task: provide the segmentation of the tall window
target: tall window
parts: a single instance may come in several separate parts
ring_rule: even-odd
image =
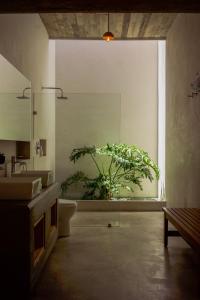
[[[161,190],[165,188],[165,124],[166,102],[166,42],[164,41],[159,41],[158,44],[158,162],[160,170],[160,179],[158,185],[158,196],[162,195],[161,194]]]

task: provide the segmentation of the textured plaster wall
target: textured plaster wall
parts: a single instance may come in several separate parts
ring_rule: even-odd
[[[112,43],[106,43],[103,41],[56,41],[56,85],[62,87],[69,97],[67,104],[56,101],[57,110],[56,115],[56,179],[61,182],[68,176],[74,173],[75,168],[73,163],[70,163],[68,157],[74,147],[81,147],[90,144],[112,142],[112,135],[118,136],[120,142],[130,144],[135,144],[146,150],[153,159],[157,162],[157,66],[157,41],[116,41]],[[135,188],[135,196],[146,196],[153,197],[157,196],[157,183],[155,180],[153,183],[146,182],[142,192]],[[107,103],[113,102],[113,106],[107,105],[103,95],[97,104],[92,105],[88,105],[88,94],[94,94],[94,104],[100,93],[111,94],[107,99]],[[86,161],[85,170],[91,175],[91,162]],[[79,100],[76,100],[77,107],[74,105],[72,93],[79,93]],[[113,125],[119,113],[118,127],[116,126],[114,131]],[[110,138],[105,139],[105,135],[111,131]],[[76,165],[78,169],[85,167],[80,163]],[[120,106],[117,100],[119,95],[122,102]],[[116,94],[116,99],[114,103],[113,94]],[[80,118],[84,116],[85,123]],[[74,120],[71,119],[73,114]]]
[[[186,97],[190,92],[190,84],[195,76],[196,72],[200,71],[200,14],[180,14],[175,21],[167,37],[167,55],[166,59],[167,67],[167,92],[166,115],[166,195],[169,206],[178,207],[200,207],[199,187],[200,183],[200,96],[193,99]]]
[[[26,77],[31,81],[32,89],[33,92],[41,92],[41,85],[55,85],[55,43],[52,41],[49,42],[46,30],[38,14],[5,14],[0,16],[0,53],[22,73]],[[42,101],[40,96],[35,96],[35,108],[37,111],[37,116],[35,116],[34,129],[34,141],[40,138],[47,139],[47,157],[40,157],[35,154],[33,142],[33,164],[36,169],[53,169],[55,160],[55,115],[55,101],[46,97]]]

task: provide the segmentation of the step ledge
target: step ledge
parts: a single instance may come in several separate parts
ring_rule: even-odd
[[[145,200],[140,199],[142,200],[76,200],[77,204],[77,210],[80,211],[161,211],[163,207],[167,206],[166,205],[166,201],[161,201],[156,199],[150,200]]]

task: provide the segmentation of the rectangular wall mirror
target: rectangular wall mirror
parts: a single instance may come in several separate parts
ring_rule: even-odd
[[[10,63],[0,54],[0,140],[31,141],[31,82],[26,78]]]

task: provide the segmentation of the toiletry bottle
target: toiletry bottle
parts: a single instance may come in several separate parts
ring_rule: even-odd
[[[12,168],[11,163],[9,160],[6,164],[6,177],[11,177],[11,170]]]

